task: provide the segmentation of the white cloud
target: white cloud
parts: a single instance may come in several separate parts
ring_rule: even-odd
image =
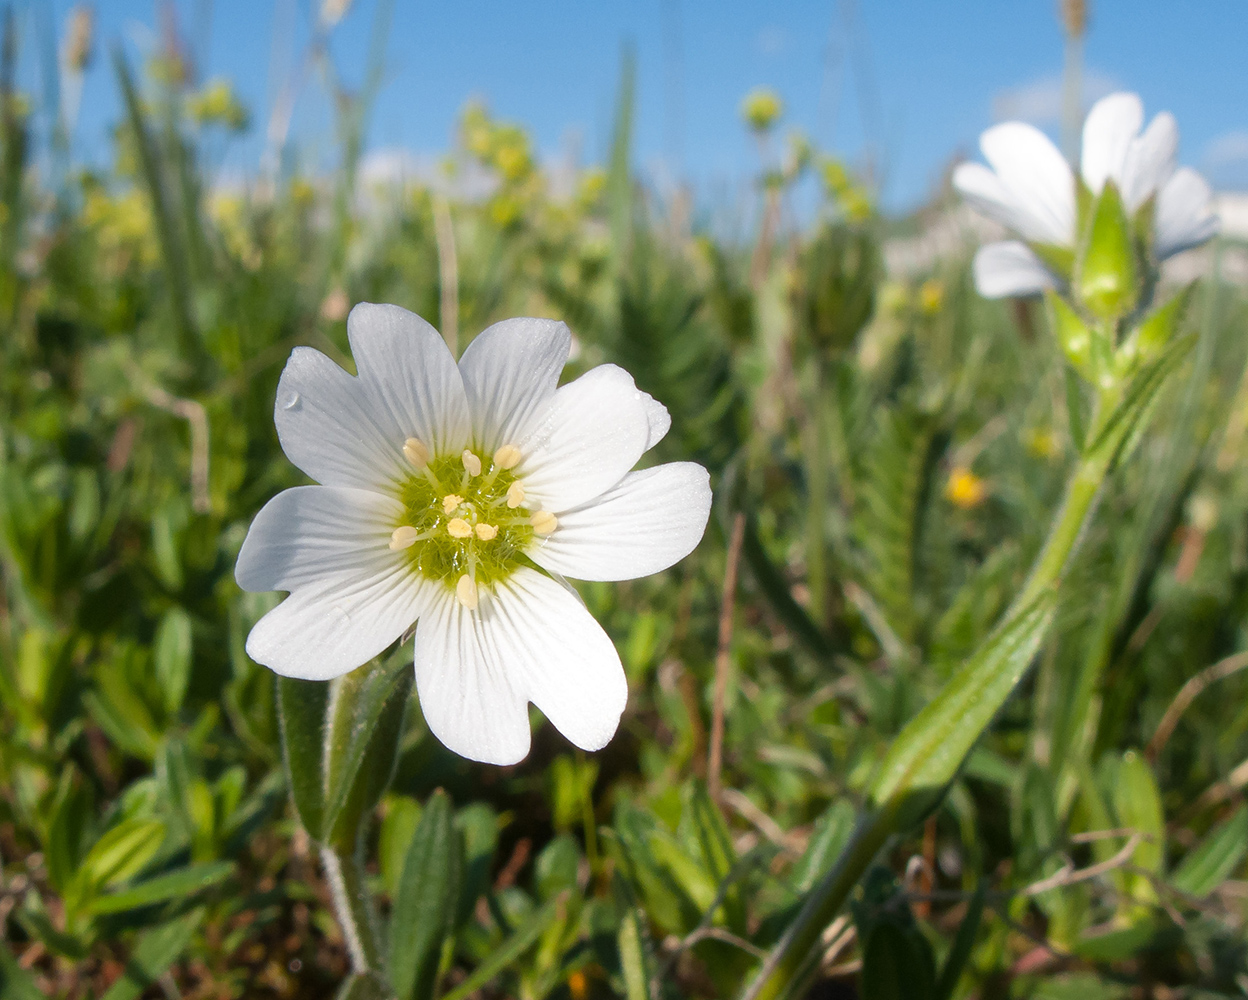
[[[1040,126],[1058,123],[1061,119],[1063,108],[1063,80],[1059,73],[1035,79],[1000,92],[994,97],[992,107],[994,118],[999,121],[1022,120]],[[1121,88],[1112,76],[1095,70],[1088,70],[1082,75],[1082,101],[1085,111],[1093,102]]]

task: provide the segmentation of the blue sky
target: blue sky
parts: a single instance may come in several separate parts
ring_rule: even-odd
[[[857,0],[774,0],[762,4],[733,0],[459,0],[437,3],[397,0],[385,47],[385,81],[371,121],[367,147],[432,154],[448,148],[459,111],[469,97],[483,97],[496,115],[526,125],[548,158],[578,150],[582,163],[602,159],[609,134],[623,42],[632,41],[638,54],[637,161],[657,176],[666,171],[690,179],[704,196],[740,190],[758,157],[737,113],[743,95],[754,86],[774,87],[786,102],[785,122],[854,160],[873,147],[884,175],[884,203],[895,209],[914,207],[928,196],[955,154],[973,154],[978,133],[1003,114],[1026,114],[1048,129],[1064,55],[1053,0]],[[1248,74],[1244,70],[1248,7],[1243,1],[1094,0],[1085,61],[1091,91],[1122,87],[1140,91],[1149,114],[1167,107],[1177,115],[1183,135],[1181,156],[1224,186],[1248,186]],[[297,62],[320,0],[177,0],[178,21],[202,60],[202,75],[230,77],[255,116],[251,134],[223,154],[226,170],[252,170],[263,147],[264,126],[284,66]],[[152,46],[157,22],[155,0],[99,0],[97,56],[87,78],[76,140],[81,154],[97,160],[107,154],[107,128],[118,118],[119,102],[107,46],[121,40],[133,58]],[[331,54],[345,81],[358,86],[363,77],[377,0],[357,0],[330,40]],[[306,159],[325,161],[333,147],[332,119],[322,85],[313,76],[301,94],[293,130]],[[28,0],[23,31],[37,43],[41,24],[63,25],[69,0]]]

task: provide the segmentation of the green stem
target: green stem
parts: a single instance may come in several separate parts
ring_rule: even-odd
[[[887,842],[915,821],[914,800],[929,789],[933,776],[907,766],[902,751],[901,767],[892,766],[900,748],[923,742],[927,711],[912,720],[894,742],[872,795],[877,807],[864,818],[854,837],[835,866],[808,899],[745,993],[742,1000],[771,1000],[799,996],[818,966],[810,961],[821,934],[841,910],[850,892]],[[994,636],[1003,634],[1012,622],[1032,612],[1038,598],[1060,580],[1094,513],[1096,500],[1127,429],[1104,434],[1093,450],[1082,457],[1069,478],[1064,499],[1029,577]],[[963,671],[953,677],[932,705],[948,692],[952,698],[968,697],[961,692],[973,691],[972,697],[995,702],[984,719],[990,719],[1021,679],[1022,671],[1008,683],[993,683],[994,677],[963,677],[967,669],[995,670],[997,662],[988,658],[978,665],[974,657]],[[979,733],[965,740],[965,749],[940,777],[941,785],[951,781]],[[1098,417],[1108,417],[1118,399],[1108,392],[1099,400]],[[1094,429],[1103,423],[1093,419]]]
[[[352,973],[363,974],[383,968],[376,921],[368,888],[362,859],[357,852],[345,852],[328,845],[321,845],[320,852],[322,863],[331,893],[331,899],[336,918],[342,930],[351,962]]]

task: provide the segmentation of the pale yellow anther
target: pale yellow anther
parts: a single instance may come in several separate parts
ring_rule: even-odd
[[[456,594],[460,603],[469,610],[475,610],[478,606],[478,590],[470,575],[464,574],[459,579],[456,586]]]
[[[418,468],[423,468],[428,464],[429,456],[428,448],[418,439],[409,437],[405,441],[403,448],[404,455],[412,465]]]
[[[442,505],[444,514],[450,515],[463,501],[463,497],[455,494],[449,494],[443,498]]]
[[[498,535],[498,530],[497,526],[486,523],[478,523],[475,527],[475,533],[478,538],[483,541],[488,541],[493,539]]]
[[[534,514],[530,517],[530,523],[536,533],[540,535],[549,535],[556,529],[558,524],[556,516],[551,512],[542,510]]]
[[[476,454],[466,448],[462,454],[462,462],[469,475],[474,477],[480,475],[482,468],[481,460]]]
[[[514,445],[508,444],[502,446],[495,452],[493,460],[495,465],[499,468],[505,470],[510,470],[519,464],[522,456],[520,450]]]
[[[396,551],[402,550],[408,548],[416,542],[418,533],[415,527],[405,525],[396,528],[392,534],[389,544],[390,549]]]
[[[523,487],[520,482],[516,481],[509,486],[506,495],[508,508],[514,509],[520,506],[524,502],[525,494]]]
[[[459,538],[465,538],[470,537],[473,533],[472,526],[465,520],[461,518],[454,518],[447,522],[447,531],[452,537]]]

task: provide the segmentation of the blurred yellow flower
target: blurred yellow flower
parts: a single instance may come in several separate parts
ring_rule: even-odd
[[[606,187],[607,177],[605,170],[598,168],[590,168],[582,173],[580,178],[577,197],[582,208],[590,208],[600,199]]]
[[[570,994],[574,1000],[585,1000],[589,995],[589,981],[587,976],[583,970],[577,970],[569,974],[568,979],[568,989]]]
[[[767,133],[783,113],[783,105],[781,99],[774,91],[767,88],[756,88],[747,95],[741,106],[741,114],[751,129],[760,134]]]
[[[532,163],[527,150],[521,145],[517,143],[510,143],[501,147],[495,155],[495,164],[506,180],[514,182],[522,179],[531,171]]]
[[[946,484],[945,491],[946,498],[955,505],[964,509],[969,509],[977,506],[985,500],[988,492],[986,482],[965,467],[960,466],[953,469]]]
[[[944,286],[938,279],[929,279],[922,284],[918,293],[918,303],[920,311],[927,316],[932,316],[940,312],[944,302]]]

